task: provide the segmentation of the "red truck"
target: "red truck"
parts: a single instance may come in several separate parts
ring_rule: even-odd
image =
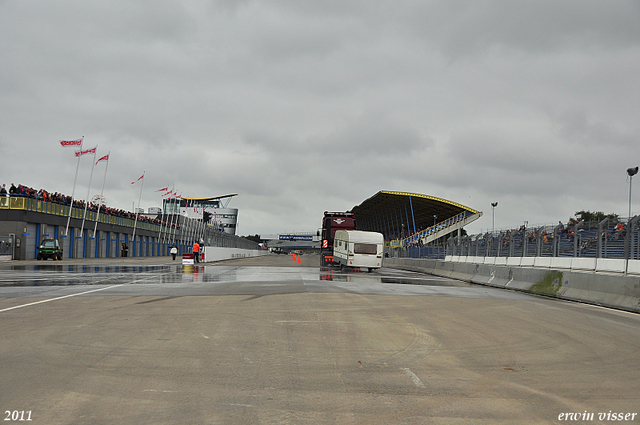
[[[321,266],[338,265],[334,260],[333,255],[334,238],[337,230],[356,230],[356,221],[353,213],[347,212],[329,212],[325,211],[322,223],[322,236],[321,257]]]

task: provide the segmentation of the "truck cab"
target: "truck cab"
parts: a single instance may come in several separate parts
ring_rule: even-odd
[[[321,238],[322,238],[321,253],[321,266],[331,266],[340,265],[334,259],[333,253],[335,233],[339,230],[354,230],[356,227],[356,221],[353,213],[347,212],[331,212],[325,211],[322,223]]]

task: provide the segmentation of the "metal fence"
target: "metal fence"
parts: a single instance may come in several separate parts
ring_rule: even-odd
[[[34,198],[19,196],[0,196],[0,209],[21,210],[36,212],[79,219],[85,218],[87,222],[95,222],[97,219],[99,223],[115,225],[126,227],[133,227],[135,222],[136,228],[145,230],[156,231],[161,231],[161,225],[138,220],[131,218],[103,213],[99,214],[95,211],[88,209],[85,216],[85,211],[84,207],[74,206],[69,214],[69,206],[54,202],[35,199]],[[179,234],[179,230],[175,228],[170,228],[164,226],[164,232]]]
[[[158,233],[156,241],[151,243],[161,244],[163,248],[158,248],[159,252],[165,252],[167,246],[175,244],[180,247],[181,252],[186,252],[196,240],[203,242],[207,246],[248,249],[261,249],[257,243],[235,235],[227,234],[219,228],[210,224],[205,224],[200,220],[188,218],[183,216],[160,215],[165,224],[160,224],[144,221],[144,217],[139,217],[137,221],[133,218],[125,217],[103,213],[99,214],[95,211],[87,210],[85,215],[85,209],[75,206],[69,211],[70,207],[59,203],[20,196],[0,196],[0,210],[19,210],[81,219],[85,218],[87,222],[95,222],[125,227],[131,229],[145,230]],[[172,227],[167,223],[173,223]]]
[[[517,229],[467,236],[461,238],[453,237],[448,240],[446,246],[446,255],[451,255],[485,257],[572,257],[626,259],[640,259],[640,250],[638,221],[640,216],[627,220],[604,219],[600,222],[583,222],[571,223],[566,226],[559,224],[555,226],[543,226],[531,228],[522,227]]]
[[[446,245],[442,243],[434,243],[424,246],[420,246],[411,244],[400,247],[385,247],[385,256],[396,258],[421,258],[440,259],[444,259],[446,255]]]
[[[615,219],[605,219],[599,222],[581,222],[533,227],[522,226],[517,229],[505,230],[465,236],[459,238],[452,234],[446,242],[423,247],[409,246],[389,250],[389,255],[395,257],[420,258],[433,258],[442,259],[447,256],[500,257],[571,257],[625,259],[640,259],[640,229],[638,225],[640,215],[629,220]]]

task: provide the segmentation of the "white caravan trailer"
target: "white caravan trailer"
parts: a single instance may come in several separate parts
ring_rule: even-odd
[[[334,262],[339,263],[341,268],[345,266],[357,268],[364,267],[368,268],[369,272],[376,268],[380,268],[382,264],[384,245],[384,238],[381,233],[352,230],[339,230],[335,232],[334,247]]]

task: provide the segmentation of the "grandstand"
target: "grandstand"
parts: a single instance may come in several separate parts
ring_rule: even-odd
[[[442,237],[455,232],[459,234],[463,227],[481,217],[483,213],[455,202],[427,195],[407,192],[380,191],[351,210],[355,215],[358,229],[363,230],[381,232],[385,237],[385,241],[391,246],[426,245]]]
[[[455,240],[450,240],[447,246],[447,255],[456,255],[482,257],[562,257],[585,258],[640,259],[640,247],[638,223],[640,217],[634,217],[630,220],[625,221],[608,218],[600,222],[570,222],[566,228],[562,225],[527,228],[523,226],[519,229],[466,236],[459,241]]]

